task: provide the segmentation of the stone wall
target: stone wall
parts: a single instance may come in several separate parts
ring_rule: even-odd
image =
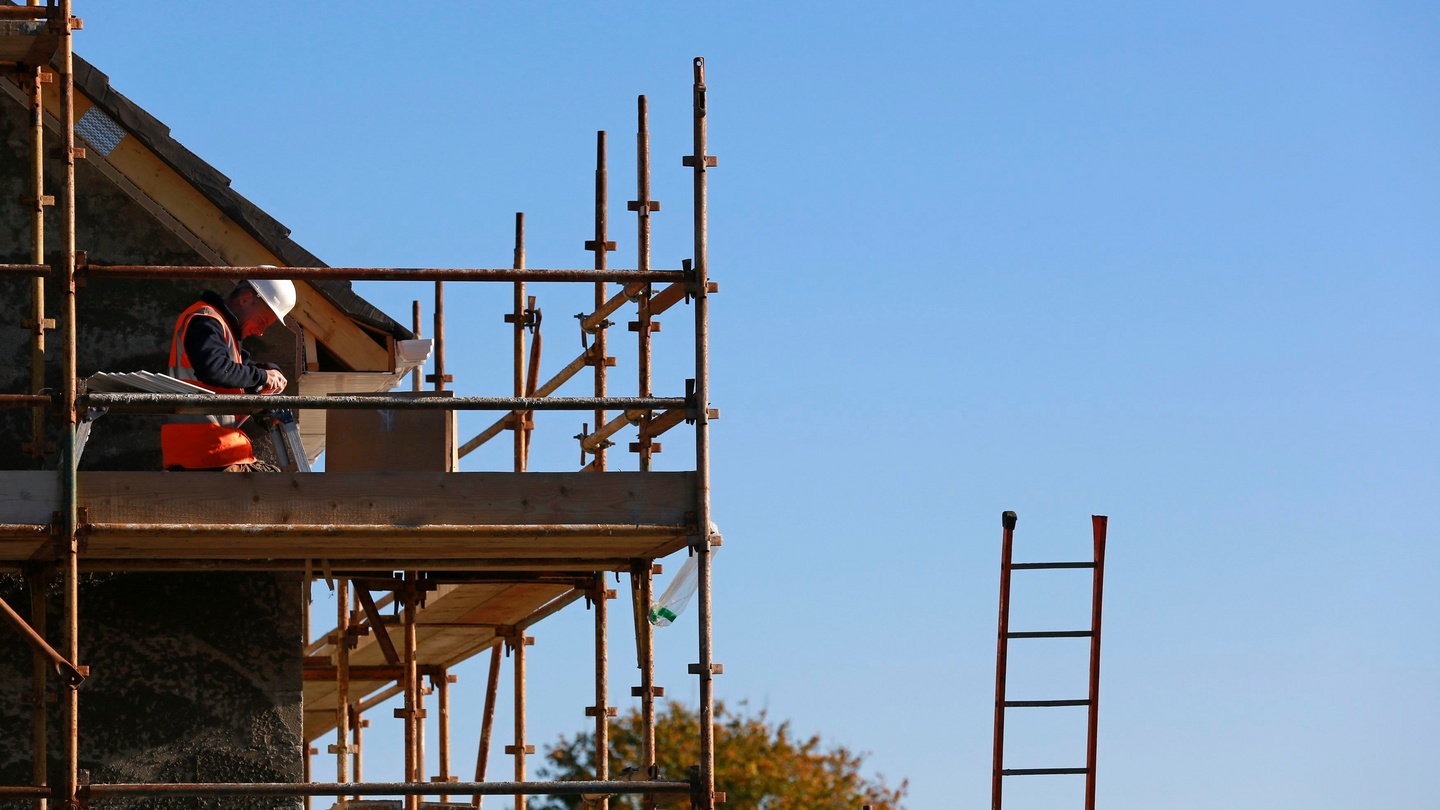
[[[199,573],[195,574],[99,574],[86,576],[80,594],[80,662],[91,667],[91,677],[80,687],[80,763],[95,782],[253,782],[301,781],[301,574]],[[0,783],[28,784],[31,776],[31,655],[17,636],[7,631],[0,638]],[[57,703],[49,703],[49,744],[52,775],[60,763],[62,718]],[[29,595],[17,576],[0,583],[0,594],[23,615],[29,615]],[[211,806],[213,802],[179,799],[166,801],[104,802],[103,807],[173,808]],[[58,579],[49,585],[50,640],[60,646]],[[293,800],[264,800],[252,802],[228,801],[225,806],[292,808]],[[49,694],[53,700],[58,690],[52,677]]]
[[[92,667],[92,676],[81,688],[81,760],[96,781],[301,781],[302,773],[300,648],[302,637],[301,577],[297,574],[198,574],[88,575],[81,590],[81,663]],[[176,316],[207,287],[207,283],[96,280],[80,290],[78,363],[81,376],[98,371],[166,370],[169,338]],[[77,168],[77,244],[95,263],[202,264],[201,258],[83,160]],[[0,263],[31,262],[30,213],[18,203],[28,189],[29,132],[26,111],[6,96],[0,96]],[[0,628],[0,784],[27,784],[30,777],[29,653],[8,628]],[[151,470],[159,468],[159,417],[109,414],[97,421],[81,462],[82,469]],[[0,392],[29,392],[31,334],[21,325],[30,310],[30,280],[0,279]],[[0,408],[0,469],[55,469],[54,452],[38,460],[20,450],[31,429],[28,411]],[[257,358],[294,366],[295,335],[277,326],[255,352]],[[30,600],[18,576],[0,582],[0,594],[24,616]],[[46,353],[48,384],[59,385],[59,334],[52,334]],[[60,164],[49,160],[46,193],[59,197]],[[144,807],[213,807],[212,801],[134,803]],[[46,234],[52,248],[59,240],[59,226],[51,208]],[[59,713],[51,704],[52,756],[58,748]],[[54,318],[60,306],[51,284],[46,314]],[[50,640],[59,647],[58,621],[52,618]],[[252,806],[291,807],[295,802],[276,800]],[[0,801],[0,807],[30,805]]]

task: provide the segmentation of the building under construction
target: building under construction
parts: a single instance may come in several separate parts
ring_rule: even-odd
[[[648,112],[642,96],[637,109],[637,178],[625,218],[636,239],[636,267],[613,269],[605,132],[597,140],[592,268],[527,268],[523,216],[517,216],[512,267],[466,269],[329,267],[289,239],[289,231],[230,188],[228,179],[171,138],[168,130],[72,52],[81,22],[67,0],[0,7],[0,344],[11,359],[0,372],[0,564],[5,570],[0,669],[0,804],[13,807],[210,806],[218,796],[247,807],[388,797],[412,808],[434,799],[479,804],[482,796],[582,795],[599,807],[611,796],[636,795],[647,806],[715,806],[714,761],[710,583],[714,529],[709,490],[708,299],[706,180],[717,159],[707,153],[704,60],[693,61],[693,151],[682,160],[693,181],[694,256],[677,269],[652,268]],[[594,649],[574,650],[576,663],[595,667],[594,743],[606,753],[612,706],[607,647],[611,574],[627,575],[631,607],[615,614],[617,625],[635,633],[641,682],[631,685],[647,728],[638,772],[618,778],[602,752],[589,782],[544,782],[527,779],[525,663],[529,627],[562,609],[588,603],[595,619]],[[280,396],[125,392],[94,385],[98,373],[163,370],[173,319],[205,289],[277,275],[295,280],[299,300],[288,321],[251,347],[256,359],[277,364],[290,383]],[[650,610],[656,561],[678,551],[694,555],[697,574],[697,653],[689,672],[699,683],[698,763],[688,775],[655,772],[655,680]],[[271,473],[160,472],[158,427],[165,414],[232,414],[294,412],[299,444],[287,446],[252,420],[256,448],[294,471]],[[456,396],[445,368],[445,283],[509,284],[513,305],[494,319],[513,342],[513,381],[487,396]],[[489,653],[479,764],[473,774],[450,757],[450,666]],[[541,284],[583,284],[595,303],[579,320],[585,346],[579,356],[541,359]],[[362,771],[366,711],[402,699],[404,783],[366,783]],[[579,411],[581,470],[528,472],[537,411]],[[433,321],[400,324],[351,291],[353,280],[434,282]],[[652,379],[650,357],[661,313],[693,315],[694,369],[680,379]],[[513,761],[513,773],[484,773],[501,677],[513,678],[515,729],[492,731]],[[459,472],[459,459],[489,441],[513,446],[513,466],[505,472]],[[323,577],[338,594],[333,628],[308,626],[310,583]],[[467,441],[455,431],[458,410],[488,411],[494,424]],[[621,339],[636,341],[637,369],[622,376],[608,352]],[[694,457],[680,472],[651,469],[664,435],[668,457]],[[315,756],[334,761],[335,783],[309,779]],[[425,752],[426,723],[438,724],[438,751]],[[307,472],[327,447],[325,472]],[[615,471],[624,449],[639,460]],[[420,376],[432,347],[433,374]]]

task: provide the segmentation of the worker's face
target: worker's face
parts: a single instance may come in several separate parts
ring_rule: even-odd
[[[253,293],[247,291],[240,296],[240,306],[243,312],[237,314],[241,323],[241,339],[261,335],[272,325],[277,321],[276,315],[265,302]]]

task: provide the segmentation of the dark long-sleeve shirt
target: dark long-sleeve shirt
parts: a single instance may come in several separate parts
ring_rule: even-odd
[[[256,393],[266,380],[266,372],[250,361],[250,353],[244,349],[240,350],[241,363],[234,362],[221,325],[212,317],[194,317],[189,321],[183,340],[184,348],[197,378],[205,384],[219,388],[243,389],[246,393]],[[203,301],[220,312],[239,342],[240,324],[219,295],[207,291],[202,296]]]

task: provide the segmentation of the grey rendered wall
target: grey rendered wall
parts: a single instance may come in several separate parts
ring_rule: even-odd
[[[89,575],[81,590],[81,663],[92,666],[92,678],[81,687],[81,757],[96,781],[301,781],[301,577],[297,574],[205,574]],[[79,372],[164,370],[174,318],[206,288],[206,283],[94,281],[79,296]],[[96,263],[203,264],[199,256],[83,161],[78,168],[77,243]],[[31,262],[29,214],[18,202],[28,189],[29,133],[25,111],[6,96],[0,96],[0,263]],[[25,784],[30,775],[29,654],[7,627],[0,627],[0,784]],[[81,464],[83,469],[152,470],[160,468],[157,417],[108,414],[97,422]],[[29,334],[21,325],[30,305],[29,280],[0,279],[0,392],[20,393],[29,388]],[[54,454],[38,461],[19,451],[29,432],[28,412],[0,409],[0,469],[55,469]],[[294,335],[276,327],[256,356],[293,364]],[[18,578],[0,580],[0,594],[25,616],[29,599]],[[58,340],[52,340],[47,353],[49,383],[58,383]],[[174,803],[137,802],[144,807],[214,807],[214,803],[193,801]],[[52,248],[59,237],[58,223],[52,214],[46,228]],[[59,163],[48,162],[47,177],[59,177]],[[46,311],[52,318],[59,309],[52,294]],[[270,802],[246,806],[292,806],[292,802]],[[51,643],[61,641],[52,619]],[[52,731],[60,720],[52,705]],[[0,801],[0,807],[30,805]]]

